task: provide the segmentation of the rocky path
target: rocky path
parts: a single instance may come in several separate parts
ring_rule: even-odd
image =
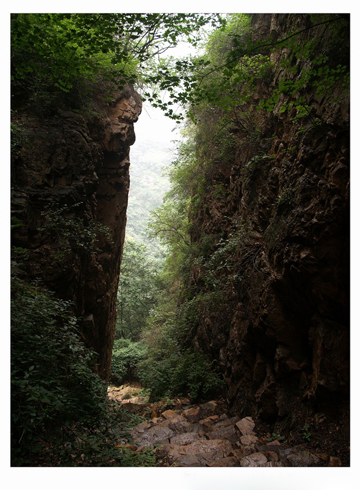
[[[250,417],[240,418],[235,416],[231,417],[226,413],[224,405],[218,401],[211,401],[198,405],[191,405],[188,400],[182,401],[177,409],[167,409],[158,414],[154,412],[150,413],[152,405],[137,397],[131,397],[131,390],[129,395],[116,395],[122,399],[124,406],[134,411],[139,404],[147,407],[150,418],[131,429],[131,439],[122,442],[135,451],[141,451],[145,446],[155,450],[159,466],[186,467],[301,467],[318,466],[340,466],[341,462],[336,458],[332,458],[325,454],[312,453],[302,445],[291,447],[276,440],[270,441],[266,437],[262,437],[258,434],[254,420]],[[112,398],[117,398],[113,391]]]

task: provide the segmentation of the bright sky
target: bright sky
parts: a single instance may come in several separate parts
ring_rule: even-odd
[[[153,108],[149,103],[145,102],[143,105],[143,110],[138,121],[135,125],[135,132],[138,141],[143,140],[150,140],[162,143],[167,148],[171,147],[171,140],[178,139],[179,137],[179,125],[174,121],[164,115],[162,110]],[[191,54],[195,55],[197,50],[188,43],[180,43],[177,47],[169,49],[163,56],[184,57]]]
[[[160,109],[153,108],[150,104],[145,102],[139,119],[135,124],[135,132],[137,141],[144,140],[149,140],[163,143],[166,147],[170,147],[170,140],[175,139],[175,135],[171,130],[176,127],[176,122],[166,117]]]

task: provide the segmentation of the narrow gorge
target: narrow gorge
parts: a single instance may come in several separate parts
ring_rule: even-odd
[[[162,399],[188,397],[187,413],[200,412],[193,442],[199,440],[199,423],[216,432],[215,423],[234,434],[245,418],[289,441],[310,428],[319,454],[327,453],[327,459],[317,456],[298,466],[328,466],[330,456],[350,466],[350,96],[346,81],[349,74],[349,17],[345,14],[234,14],[209,39],[206,54],[193,64],[190,80],[190,61],[158,68],[160,75],[139,73],[147,46],[136,41],[142,22],[146,34],[165,20],[156,15],[120,14],[58,14],[13,14],[14,78],[12,92],[11,231],[13,289],[12,293],[13,431],[15,466],[47,465],[46,461],[60,460],[47,435],[53,423],[65,434],[75,434],[70,421],[83,402],[83,419],[101,406],[114,371],[112,356],[117,327],[119,283],[126,230],[128,196],[131,177],[131,146],[136,144],[136,126],[146,96],[172,117],[173,113],[160,98],[156,90],[177,87],[185,80],[184,94],[174,101],[185,104],[189,112],[184,124],[184,140],[169,175],[173,186],[153,221],[152,233],[161,237],[170,250],[157,302],[148,315],[154,315],[135,340],[147,346],[147,359],[140,356],[138,378],[151,395],[147,410]],[[170,430],[171,420],[186,420],[164,403],[164,416],[159,412],[141,426],[150,431],[158,422],[178,440],[180,435]],[[49,42],[42,44],[41,25],[58,25],[62,46],[70,46],[63,60]],[[163,39],[175,30],[190,36],[190,24],[180,30],[184,17],[173,19],[170,15]],[[117,61],[116,77],[99,75],[112,73],[105,54],[93,40],[98,39]],[[23,38],[41,47],[26,60]],[[58,75],[62,63],[73,68],[74,81]],[[122,465],[110,452],[106,462],[98,455],[101,466]],[[77,434],[69,452],[85,454]],[[232,466],[247,466],[236,457],[230,449],[226,455]],[[68,32],[79,33],[78,47],[73,51]],[[45,434],[34,457],[35,431]],[[54,350],[44,355],[49,338],[56,339]],[[81,44],[88,36],[93,55]],[[81,71],[88,56],[91,61],[85,66],[96,74]],[[146,80],[156,95],[147,96]],[[129,39],[123,34],[137,25]],[[145,430],[132,431],[139,440]],[[159,439],[168,453],[174,449]],[[66,91],[55,88],[71,82]],[[248,458],[255,450],[240,453]],[[178,461],[195,461],[193,456]]]

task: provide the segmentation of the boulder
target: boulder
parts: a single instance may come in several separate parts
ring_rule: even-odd
[[[169,458],[173,462],[172,466],[205,466],[217,460],[228,457],[232,450],[232,446],[230,442],[231,441],[199,439],[186,445],[168,444],[163,446],[162,450]]]
[[[199,439],[200,437],[198,432],[184,432],[186,433],[178,434],[171,438],[170,443],[176,445],[187,445]]]
[[[155,444],[165,444],[169,442],[169,439],[175,435],[175,432],[169,427],[168,420],[163,423],[159,423],[139,433],[135,427],[132,434],[135,444],[140,447],[147,446],[153,448]]]
[[[285,464],[294,467],[307,467],[318,466],[321,460],[316,456],[312,454],[308,451],[302,450],[304,451],[294,452],[288,455],[286,458]]]
[[[252,454],[245,457],[240,460],[240,466],[243,467],[254,467],[265,466],[268,462],[267,458],[266,457],[263,453],[258,452]]]
[[[245,435],[240,438],[241,445],[254,447],[257,442],[258,442],[258,438],[254,435]]]
[[[172,410],[167,410],[161,414],[162,417],[166,419],[171,419],[177,416],[177,413]]]
[[[186,418],[181,415],[175,415],[177,416],[171,418],[168,420],[170,429],[179,433],[182,432],[192,432],[193,430],[192,423],[188,422]]]
[[[329,462],[328,466],[331,467],[338,467],[342,466],[341,460],[337,457],[330,456],[332,457],[329,458]]]
[[[226,439],[232,442],[236,443],[238,439],[238,437],[234,426],[230,425],[229,425],[221,427],[215,428],[207,434],[208,438],[211,439]]]
[[[234,467],[239,466],[239,462],[235,457],[231,456],[228,457],[219,459],[207,464],[207,466],[212,467]]]
[[[255,423],[251,417],[245,417],[235,424],[243,436],[250,434],[252,434],[253,430],[255,426]]]
[[[188,409],[184,411],[183,411],[182,415],[188,420],[191,422],[195,422],[199,421],[200,417],[200,407],[192,407]]]
[[[220,417],[217,415],[213,415],[199,421],[199,424],[205,428],[207,429],[211,428],[214,424],[214,422]]]

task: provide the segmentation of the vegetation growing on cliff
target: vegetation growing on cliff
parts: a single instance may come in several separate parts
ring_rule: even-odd
[[[192,79],[188,84],[188,118],[184,130],[184,141],[178,149],[178,157],[171,167],[171,189],[161,206],[153,214],[150,230],[161,238],[169,249],[164,270],[167,292],[159,302],[143,334],[143,340],[148,346],[148,358],[140,364],[139,374],[157,397],[179,389],[171,375],[182,363],[185,358],[188,371],[195,369],[194,358],[187,357],[194,347],[199,352],[199,336],[203,341],[204,350],[219,358],[218,346],[222,346],[231,326],[233,311],[239,302],[251,303],[251,297],[261,295],[261,286],[271,279],[269,252],[284,231],[284,219],[279,216],[292,210],[294,195],[292,187],[285,187],[262,214],[262,226],[266,227],[267,216],[275,209],[276,213],[264,236],[260,225],[256,226],[247,219],[237,213],[240,185],[235,173],[239,171],[253,192],[248,201],[255,206],[257,178],[265,167],[269,172],[275,160],[279,161],[275,140],[280,137],[272,131],[272,117],[287,115],[295,132],[294,141],[306,132],[320,129],[325,134],[332,129],[315,106],[324,96],[333,105],[337,98],[347,93],[349,72],[347,19],[336,15],[311,15],[305,28],[291,27],[279,38],[277,32],[268,40],[258,38],[248,15],[229,15],[227,24],[210,35],[204,54],[191,65],[178,63]],[[280,156],[292,158],[296,147],[289,145]],[[205,361],[199,372],[211,371]],[[162,375],[149,374],[151,366]],[[217,341],[211,332],[221,332]],[[223,361],[218,359],[219,370]],[[190,383],[185,384],[190,392]]]
[[[283,94],[292,94],[293,98],[286,103],[304,112],[309,105],[305,92],[310,93],[309,85],[313,86],[318,97],[330,92],[339,79],[347,87],[349,62],[347,49],[348,23],[346,16],[330,14],[313,14],[306,29],[291,28],[281,40],[276,33],[267,40],[259,39],[251,27],[251,16],[241,14],[221,15],[175,14],[12,14],[12,53],[13,95],[26,100],[33,100],[37,110],[52,110],[55,103],[80,105],[91,93],[91,84],[101,80],[105,91],[106,82],[115,82],[117,86],[132,82],[144,87],[143,96],[151,101],[154,106],[162,108],[171,119],[180,120],[184,117],[174,112],[174,105],[181,104],[189,109],[211,103],[230,110],[248,100],[259,79],[270,84],[273,63],[270,55],[281,50],[291,50],[293,56],[285,58],[283,66],[290,76],[276,80],[271,95],[262,102],[270,111]],[[209,37],[206,55],[189,59],[155,59],[184,39],[195,45],[201,38],[200,29],[209,23],[220,28]],[[299,35],[323,25],[323,33],[315,38],[310,38],[304,43],[298,43]],[[168,93],[168,102],[162,95]],[[283,110],[288,106],[282,104]]]

